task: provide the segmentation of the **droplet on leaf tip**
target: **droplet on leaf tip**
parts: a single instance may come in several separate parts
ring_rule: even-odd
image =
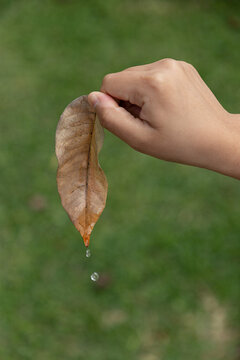
[[[87,248],[86,251],[86,256],[88,259],[91,255],[91,252],[89,248]]]

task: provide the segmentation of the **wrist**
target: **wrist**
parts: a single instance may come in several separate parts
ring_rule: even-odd
[[[214,133],[214,137],[211,144],[210,155],[205,167],[209,169],[223,174],[229,176],[240,179],[240,114],[231,114],[224,111],[224,114],[218,122],[218,126],[215,127]]]

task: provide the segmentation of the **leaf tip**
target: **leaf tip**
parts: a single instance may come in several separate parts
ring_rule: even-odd
[[[90,236],[91,235],[85,234],[84,233],[83,240],[86,248],[87,247],[89,246]]]

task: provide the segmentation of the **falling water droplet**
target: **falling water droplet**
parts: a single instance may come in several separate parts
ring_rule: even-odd
[[[90,249],[88,247],[86,250],[86,257],[88,257],[88,259],[91,255]]]
[[[96,272],[95,272],[91,274],[91,280],[95,282],[99,279],[99,274]]]

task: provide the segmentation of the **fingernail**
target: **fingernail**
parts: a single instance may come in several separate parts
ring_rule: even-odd
[[[95,109],[98,103],[99,102],[98,97],[95,93],[92,93],[88,95],[88,100],[91,106]]]

